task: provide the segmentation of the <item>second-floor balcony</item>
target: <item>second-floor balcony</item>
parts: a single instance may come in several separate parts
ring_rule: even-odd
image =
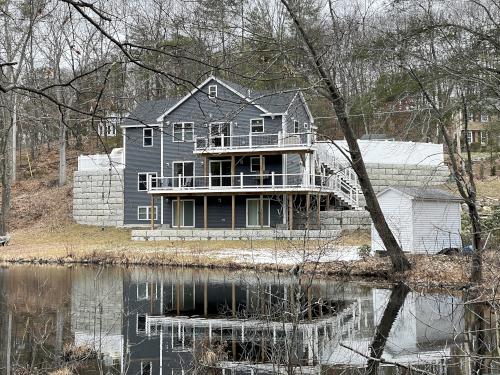
[[[235,194],[243,193],[248,194],[257,193],[303,193],[307,192],[320,193],[332,193],[352,207],[358,207],[360,191],[357,184],[352,184],[340,174],[328,175],[330,176],[303,173],[297,174],[278,174],[273,172],[264,174],[246,174],[242,173],[234,175],[185,176],[167,177],[150,177],[148,181],[148,190],[149,194],[174,195]]]
[[[210,135],[207,137],[195,137],[194,153],[199,154],[223,154],[239,152],[243,151],[248,152],[270,152],[278,150],[283,151],[292,151],[297,152],[302,151],[306,152],[310,151],[314,140],[312,132],[296,133],[284,133],[280,132],[275,134],[260,133],[256,133],[244,135],[226,135],[222,134]]]

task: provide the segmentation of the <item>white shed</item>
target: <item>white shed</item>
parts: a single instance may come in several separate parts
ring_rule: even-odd
[[[460,233],[461,223],[461,199],[445,191],[433,188],[421,187],[416,188],[404,187],[389,187],[377,195],[382,210],[392,232],[404,251],[415,253],[425,253],[434,254],[445,248],[455,247],[459,249],[462,245]],[[372,252],[386,250],[372,223],[371,237],[372,241]]]

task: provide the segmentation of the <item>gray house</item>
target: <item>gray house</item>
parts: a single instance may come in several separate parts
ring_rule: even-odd
[[[253,92],[239,85],[211,76],[183,98],[150,101],[140,104],[122,124],[124,155],[124,225],[144,224],[176,228],[267,228],[277,226],[291,228],[299,226],[299,216],[303,219],[300,225],[309,226],[309,216],[319,217],[319,211],[328,207],[331,203],[349,208],[357,208],[358,186],[320,162],[316,150],[316,127],[302,93],[296,90],[286,90],[279,92]]]

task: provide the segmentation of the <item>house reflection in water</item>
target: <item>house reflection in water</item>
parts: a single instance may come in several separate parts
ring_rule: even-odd
[[[94,282],[92,277],[74,280],[72,291],[73,326],[76,344],[94,340],[93,347],[99,345],[107,360],[118,372],[136,374],[186,374],[194,366],[225,369],[224,374],[268,374],[283,370],[288,363],[301,367],[302,373],[335,373],[347,367],[364,367],[367,359],[354,351],[367,353],[376,325],[380,319],[391,290],[377,290],[357,284],[317,280],[303,296],[301,303],[300,325],[295,327],[289,311],[295,304],[297,289],[292,279],[281,276],[253,276],[191,270],[173,270],[155,271],[136,268],[123,272],[123,286],[115,285],[120,275],[107,270]],[[393,327],[382,357],[404,363],[439,363],[446,366],[442,359],[450,356],[455,336],[463,330],[463,313],[459,299],[448,296],[421,296],[410,293]],[[82,296],[93,295],[97,298],[86,303]],[[93,311],[101,312],[92,321]]]
[[[391,290],[369,288],[363,284],[316,280],[306,289],[307,280],[302,280],[301,294],[296,281],[290,276],[255,273],[228,273],[203,270],[155,269],[138,268],[36,267],[24,266],[0,269],[0,325],[2,337],[0,341],[0,372],[9,374],[21,369],[27,373],[32,369],[45,374],[64,365],[62,353],[65,346],[89,346],[101,353],[102,362],[91,360],[78,370],[81,375],[97,374],[100,366],[109,374],[173,375],[188,374],[194,366],[202,369],[199,373],[236,375],[281,373],[289,363],[303,374],[326,374],[357,373],[366,366],[366,358],[356,352],[367,353],[377,325],[383,315]],[[469,357],[462,355],[473,351],[475,346],[463,341],[463,306],[460,299],[450,296],[409,293],[393,325],[382,356],[387,360],[420,367],[432,373],[467,373]],[[495,336],[488,335],[488,347],[496,348]],[[450,371],[451,359],[458,351],[461,356],[453,359],[455,366]],[[485,324],[493,327],[491,316]]]

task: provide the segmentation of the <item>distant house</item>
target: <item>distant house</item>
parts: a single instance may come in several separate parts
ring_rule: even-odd
[[[471,111],[468,115],[468,120],[467,131],[464,129],[463,120],[460,120],[461,138],[463,141],[462,149],[465,149],[465,141],[472,146],[472,151],[479,151],[481,147],[488,145],[488,143],[493,142],[493,144],[500,144],[500,128],[498,115],[489,114],[488,112],[477,112]]]
[[[423,253],[434,254],[445,248],[461,247],[461,199],[442,190],[424,187],[396,187],[389,187],[378,194],[379,203],[390,228],[403,250],[414,253]],[[372,251],[386,251],[385,247],[372,223]]]

